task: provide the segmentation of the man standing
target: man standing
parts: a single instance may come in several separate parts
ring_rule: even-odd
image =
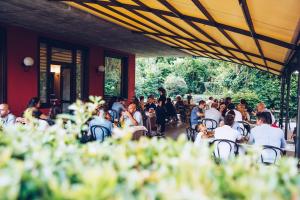
[[[16,119],[14,115],[10,113],[9,107],[8,104],[0,104],[0,121],[2,122],[3,126],[6,126],[11,125],[15,123],[15,119]]]
[[[199,123],[199,120],[203,118],[204,118],[205,114],[204,115],[204,111],[206,104],[207,103],[203,100],[201,100],[200,102],[199,100],[199,105],[193,108],[191,112],[190,123],[191,121],[191,126],[194,130]]]

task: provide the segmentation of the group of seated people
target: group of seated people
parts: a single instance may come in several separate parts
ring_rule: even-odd
[[[205,138],[211,137],[215,140],[216,139],[228,140],[234,142],[240,142],[262,146],[266,145],[284,149],[286,147],[286,143],[283,131],[276,126],[274,116],[265,106],[262,102],[258,104],[255,111],[248,109],[247,111],[247,103],[245,100],[241,100],[237,107],[234,105],[229,98],[226,98],[226,102],[210,101],[207,102],[203,100],[200,101],[198,106],[194,107],[191,114],[191,128],[195,129],[198,133],[195,139],[195,143],[199,144],[202,139]],[[249,126],[249,134],[245,135],[243,130],[247,128],[243,122],[250,120],[249,115],[253,113],[256,117],[256,123],[250,131],[250,123]],[[214,127],[213,133],[208,136],[207,132],[211,127],[213,123],[201,123],[207,119],[211,119],[216,122],[216,126]],[[264,159],[271,162],[274,156],[271,156],[272,152]],[[236,107],[244,108],[242,109],[236,109]],[[250,110],[250,114],[248,110]]]
[[[24,124],[28,123],[26,118],[24,117],[28,112],[33,117],[39,120],[41,124],[45,127],[50,126],[48,125],[53,125],[57,115],[62,113],[61,106],[60,108],[59,102],[54,102],[52,106],[49,111],[48,115],[44,114],[40,109],[40,104],[41,106],[40,100],[38,97],[34,97],[29,100],[29,101],[26,108],[22,114],[22,117],[17,117],[12,113],[11,112],[8,104],[4,103],[0,104],[0,120],[1,126],[6,126],[11,125],[16,123],[20,123]]]

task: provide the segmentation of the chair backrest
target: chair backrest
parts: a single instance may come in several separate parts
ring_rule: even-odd
[[[210,146],[215,146],[214,152],[213,154],[216,159],[224,160],[228,160],[229,159],[231,155],[237,156],[239,153],[239,147],[237,143],[230,140],[224,139],[216,139],[211,142],[210,141]]]
[[[239,124],[243,126],[239,126],[243,129],[243,134],[244,136],[248,136],[250,132],[251,126],[250,128],[250,124],[244,121],[237,121],[238,125]]]
[[[212,131],[217,128],[218,124],[218,122],[213,119],[207,118],[205,118],[201,120],[201,123],[206,126],[207,129],[211,131]]]
[[[260,156],[261,160],[261,162],[268,165],[272,164],[276,164],[277,160],[282,156],[285,155],[285,151],[282,149],[274,146],[268,145],[263,145],[263,149]]]
[[[188,140],[194,142],[196,138],[197,133],[196,130],[190,127],[188,127],[187,129],[186,127],[186,132],[187,138]]]
[[[119,121],[117,111],[112,109],[108,111],[110,113],[111,117],[111,120],[113,124],[115,121]]]
[[[107,128],[103,126],[99,125],[94,125],[90,127],[90,131],[93,139],[96,140],[99,138],[100,138],[101,142],[103,142],[105,138],[106,137],[110,137],[111,135],[111,131]],[[97,135],[99,136],[97,139]]]

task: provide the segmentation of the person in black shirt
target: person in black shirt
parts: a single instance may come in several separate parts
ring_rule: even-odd
[[[159,89],[158,87],[158,90],[160,94],[159,100],[163,101],[162,102],[163,107],[164,106],[166,102],[166,90],[164,88],[160,87]]]
[[[167,100],[165,106],[167,118],[169,118],[177,120],[176,110],[174,105],[173,104],[171,100],[171,98],[167,98]]]
[[[163,104],[163,100],[161,99],[158,100],[158,105],[156,109],[156,122],[159,126],[160,131],[159,129],[161,135],[163,135],[165,131],[166,116],[166,112],[164,107]]]

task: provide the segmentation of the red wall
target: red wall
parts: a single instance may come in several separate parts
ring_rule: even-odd
[[[15,27],[7,27],[7,72],[8,76],[7,81],[7,100],[11,110],[13,113],[19,116],[24,110],[28,102],[31,97],[37,96],[38,85],[37,84],[37,52],[38,54],[37,47],[38,47],[37,40],[37,34],[33,32],[19,28]],[[34,65],[29,71],[25,72],[22,67],[22,62],[25,57],[32,57],[35,61]]]
[[[52,39],[68,42],[67,40],[58,37],[48,36],[47,34],[43,34],[16,27],[8,26],[4,26],[7,32],[7,55],[8,77],[7,88],[7,100],[11,110],[15,115],[20,116],[26,107],[28,101],[31,98],[38,95],[38,39],[43,36]],[[100,47],[90,46],[89,49],[89,94],[94,95],[103,96],[104,90],[104,73],[96,73],[96,67],[100,65],[104,65],[104,48]],[[129,54],[123,52],[115,51],[116,52],[128,56],[129,68],[128,96],[129,100],[135,93],[135,55]],[[32,57],[35,62],[34,66],[29,71],[25,72],[22,67],[21,63],[25,57]],[[108,51],[114,51],[113,49]]]
[[[101,65],[104,65],[104,51],[102,48],[96,47],[91,47],[89,50],[89,93],[90,95],[99,96],[103,96],[104,90],[103,81],[105,80],[103,75],[105,74],[96,72],[97,67]]]

